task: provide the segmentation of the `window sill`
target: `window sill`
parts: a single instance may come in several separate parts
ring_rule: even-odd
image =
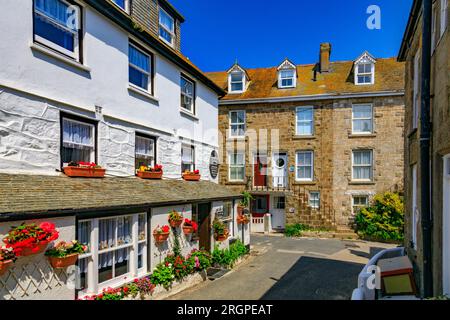
[[[230,136],[228,138],[227,136],[227,141],[235,141],[233,140],[240,141],[244,141],[246,140],[246,136],[238,136],[234,137]]]
[[[180,112],[181,114],[191,118],[192,119],[198,121],[200,120],[197,116],[193,114],[188,111],[186,111],[182,109],[180,109]]]
[[[77,61],[73,60],[69,58],[64,55],[50,49],[42,45],[33,42],[33,43],[29,44],[31,49],[39,52],[56,59],[69,65],[85,72],[91,72],[91,68]]]
[[[226,184],[224,185],[245,185],[247,184],[243,181],[229,181],[224,183]]]
[[[128,86],[128,90],[140,95],[144,96],[144,97],[149,99],[156,103],[159,103],[159,100],[147,91],[134,85],[129,83]]]
[[[347,184],[352,185],[374,185],[377,183],[373,181],[351,181]]]
[[[297,185],[316,185],[317,183],[317,181],[299,181],[297,180],[292,184]]]
[[[293,140],[312,140],[316,139],[316,136],[314,135],[294,135],[293,138]]]
[[[360,133],[350,133],[348,136],[348,138],[375,138],[377,135],[374,133],[366,133],[368,134]]]

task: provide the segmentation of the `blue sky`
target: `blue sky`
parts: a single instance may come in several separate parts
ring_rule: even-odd
[[[277,66],[286,56],[297,64],[315,63],[318,59],[320,42],[332,42],[332,61],[353,60],[366,50],[378,57],[392,57],[397,55],[413,0],[280,0],[276,1],[262,0],[169,0],[185,16],[186,20],[182,27],[182,52],[204,71],[216,71],[228,69],[236,59],[246,68]],[[366,21],[370,15],[365,12],[370,5],[378,5],[381,9],[381,30],[369,30],[366,26]]]

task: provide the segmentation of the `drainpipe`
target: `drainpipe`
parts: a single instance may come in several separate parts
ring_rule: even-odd
[[[433,294],[432,257],[432,231],[431,202],[430,163],[430,142],[431,134],[430,111],[430,89],[431,67],[431,38],[432,0],[423,0],[422,47],[422,70],[421,95],[420,128],[420,158],[421,180],[421,214],[423,249],[423,274],[424,296],[430,298]]]

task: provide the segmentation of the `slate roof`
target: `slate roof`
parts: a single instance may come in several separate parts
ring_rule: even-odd
[[[273,98],[309,95],[332,94],[345,94],[375,92],[396,91],[402,92],[404,89],[404,63],[397,62],[396,58],[385,58],[376,60],[375,71],[375,85],[354,85],[353,69],[354,61],[330,62],[331,72],[325,73],[316,72],[316,78],[314,81],[314,71],[318,66],[315,64],[297,65],[297,84],[296,88],[284,89],[278,89],[278,78],[277,67],[250,69],[246,69],[250,78],[250,82],[246,91],[241,94],[228,94],[220,100],[231,100],[252,99]],[[228,83],[226,70],[221,72],[212,72],[206,73],[208,77],[214,81],[222,89],[227,90]]]
[[[43,213],[63,211],[67,212],[90,209],[106,209],[124,206],[146,206],[153,207],[169,205],[174,205],[179,203],[219,200],[230,198],[240,198],[240,194],[220,185],[207,181],[189,182],[182,180],[144,180],[136,178],[107,178],[99,179],[71,178],[64,176],[23,175],[7,174],[0,174],[0,216],[7,214],[18,214]]]

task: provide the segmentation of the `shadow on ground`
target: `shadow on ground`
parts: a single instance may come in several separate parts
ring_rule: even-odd
[[[262,300],[350,300],[353,289],[357,286],[357,278],[364,265],[360,264],[320,258],[310,257],[301,257],[296,262],[281,279],[272,279],[278,281],[263,295]],[[348,281],[353,278],[355,281]]]

